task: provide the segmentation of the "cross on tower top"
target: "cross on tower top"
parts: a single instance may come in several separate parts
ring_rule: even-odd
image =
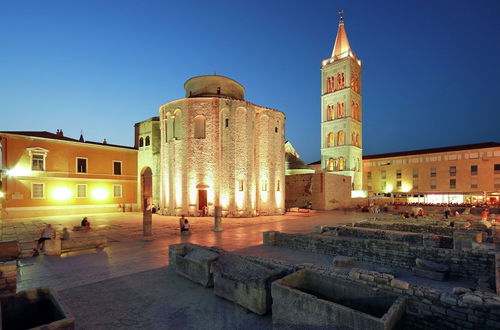
[[[343,12],[344,14],[343,10],[340,9],[338,12],[339,16],[340,16],[340,20],[343,21]]]

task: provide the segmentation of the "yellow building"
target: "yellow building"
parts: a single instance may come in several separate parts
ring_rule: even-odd
[[[368,191],[370,196],[382,196],[398,198],[408,202],[441,203],[470,203],[486,201],[491,202],[498,202],[500,197],[500,143],[491,142],[484,143],[399,152],[363,156],[363,188]]]
[[[47,215],[86,214],[99,212],[130,211],[137,209],[137,152],[136,148],[86,141],[65,137],[61,130],[56,134],[43,131],[34,132],[0,132],[1,144],[1,178],[0,197],[2,218],[33,217]]]

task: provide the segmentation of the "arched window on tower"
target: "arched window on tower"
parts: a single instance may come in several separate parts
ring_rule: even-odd
[[[342,73],[341,76],[341,88],[344,88],[345,86],[345,82],[344,73]]]
[[[327,121],[333,120],[334,118],[333,106],[329,105],[327,107]]]
[[[206,133],[206,128],[205,130],[206,122],[205,116],[201,115],[199,115],[194,118],[194,138],[199,139],[205,139]]]
[[[327,147],[333,147],[334,145],[334,133],[330,132],[327,137]]]
[[[143,147],[144,145],[144,141],[143,137],[140,137],[139,142],[139,147]]]
[[[362,147],[361,146],[359,138],[359,134],[356,134],[356,144],[358,147]]]
[[[168,119],[165,119],[164,122],[164,132],[165,142],[168,142]]]
[[[145,141],[145,146],[149,146],[150,144],[150,137],[148,136],[146,136]]]
[[[173,119],[173,130],[172,135],[174,139],[180,139],[181,127],[181,119],[182,121],[181,114],[181,110],[177,109],[174,113],[172,117]]]
[[[355,134],[353,131],[351,138],[351,145],[355,145],[354,146],[356,145]]]
[[[345,170],[345,159],[343,157],[339,157],[338,162],[338,170],[341,171]]]
[[[328,162],[328,166],[327,167],[328,171],[334,171],[335,169],[335,162],[333,158],[329,158]]]
[[[337,89],[341,88],[341,76],[339,72],[337,75]]]
[[[339,131],[337,134],[337,145],[340,146],[345,144],[345,136],[344,131]]]

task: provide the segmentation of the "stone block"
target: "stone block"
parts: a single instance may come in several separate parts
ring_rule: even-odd
[[[1,318],[0,323],[4,329],[59,329],[70,330],[75,328],[75,320],[71,315],[58,296],[56,292],[47,287],[43,288],[37,288],[5,296],[0,299]]]
[[[80,250],[98,248],[104,248],[107,244],[107,238],[103,236],[90,236],[86,237],[82,237],[72,238],[68,240],[61,240],[61,251],[66,252]]]
[[[457,304],[457,297],[456,297],[453,295],[445,292],[441,294],[439,298],[440,301],[449,305],[456,306]]]
[[[467,288],[459,287],[455,287],[452,289],[452,293],[456,295],[460,295],[471,292],[471,290]]]
[[[288,274],[289,270],[284,267],[262,264],[248,259],[242,256],[231,254],[223,254],[213,263],[214,277],[214,293],[219,296],[238,304],[247,309],[257,314],[262,315],[267,313],[271,309],[272,301],[270,288],[272,282]]]
[[[352,266],[353,262],[353,258],[344,256],[335,256],[333,259],[333,265],[337,267],[347,267]]]
[[[193,244],[185,243],[183,247],[174,249],[175,254],[171,260],[171,264],[174,262],[176,273],[206,287],[213,287],[213,277],[212,264],[220,255],[219,251]]]
[[[273,327],[282,327],[296,329],[321,329],[325,328],[340,329],[392,329],[398,322],[405,312],[406,298],[393,293],[380,290],[374,290],[368,286],[336,278],[332,278],[313,271],[304,269],[294,273],[272,283],[272,290],[273,304],[272,309]]]
[[[482,242],[483,233],[481,231],[471,230],[458,230],[453,233],[453,247],[455,250],[459,250],[472,248],[472,242],[478,243]]]
[[[48,240],[47,239],[44,243],[44,250],[46,255],[53,256],[59,256],[61,253],[61,239],[57,238]]]
[[[393,279],[390,284],[391,284],[392,287],[403,290],[407,290],[411,287],[410,286],[408,282],[396,279]]]
[[[419,268],[418,267],[414,267],[413,266],[412,271],[414,275],[420,277],[427,278],[438,281],[444,281],[445,275],[447,273],[442,272],[438,272]]]
[[[0,262],[10,260],[17,259],[20,253],[20,246],[18,241],[6,241],[4,242],[0,242]]]
[[[478,305],[483,305],[483,301],[482,298],[476,295],[472,294],[464,294],[462,298],[462,301],[467,304]]]
[[[446,265],[441,264],[437,263],[427,260],[419,258],[416,258],[416,263],[417,267],[426,270],[428,270],[436,272],[447,272],[450,268]]]

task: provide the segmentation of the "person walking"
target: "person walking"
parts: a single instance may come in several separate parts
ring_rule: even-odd
[[[47,240],[55,239],[56,237],[56,231],[52,228],[51,224],[46,224],[46,226],[41,232],[40,236],[42,236],[38,239],[38,243],[36,248],[34,249],[35,251],[34,255],[38,255],[39,254],[39,250],[44,247],[44,242]]]

